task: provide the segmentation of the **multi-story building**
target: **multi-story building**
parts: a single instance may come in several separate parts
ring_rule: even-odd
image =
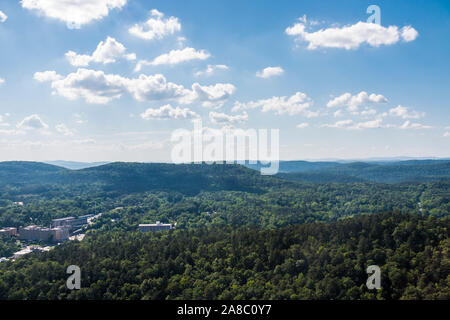
[[[19,239],[24,240],[48,241],[53,242],[63,241],[69,239],[69,232],[68,228],[59,227],[55,228],[49,228],[41,227],[34,225],[30,226],[24,227],[19,228]]]
[[[10,237],[18,235],[17,234],[17,229],[12,227],[7,228],[1,229],[0,230],[0,237],[2,236],[6,237]]]
[[[94,216],[95,215],[89,214],[91,215],[86,215],[75,218],[76,217],[69,217],[57,219],[53,219],[52,222],[53,227],[64,227],[69,228],[70,233],[71,232],[80,228],[88,224],[88,219]]]
[[[159,221],[157,221],[156,224],[139,224],[139,231],[144,232],[153,231],[153,232],[157,231],[168,230],[172,229],[172,224],[163,224]]]

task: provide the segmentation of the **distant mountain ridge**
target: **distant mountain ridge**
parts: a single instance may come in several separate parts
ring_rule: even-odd
[[[156,190],[177,191],[188,194],[196,194],[202,191],[217,191],[221,190],[258,192],[267,187],[274,186],[291,185],[291,181],[313,183],[344,183],[367,182],[393,183],[406,182],[424,182],[450,180],[450,161],[442,160],[411,160],[386,164],[358,162],[350,163],[294,161],[288,162],[280,162],[280,173],[275,176],[263,176],[257,170],[261,167],[253,166],[229,165],[147,163],[137,163],[117,162],[76,170],[72,170],[59,166],[44,163],[16,161],[0,162],[0,187],[6,185],[18,185],[23,186],[53,184],[64,186],[96,185],[105,190],[125,192],[138,192]]]
[[[358,162],[344,163],[328,162],[306,163],[296,161],[288,162],[280,162],[280,173],[276,176],[289,180],[307,182],[367,182],[395,183],[404,182],[422,182],[448,180],[450,179],[450,160],[405,160],[407,161],[389,162]]]
[[[168,191],[176,191],[188,194],[196,194],[202,191],[221,191],[223,190],[260,192],[262,187],[281,183],[285,184],[290,182],[271,177],[261,176],[259,172],[237,165],[178,164],[154,163],[132,163],[118,162],[77,170],[72,170],[48,164],[33,162],[0,162],[0,185],[18,185],[22,186],[31,185],[55,184],[63,186],[96,185],[106,190],[125,192],[138,192],[155,190]]]

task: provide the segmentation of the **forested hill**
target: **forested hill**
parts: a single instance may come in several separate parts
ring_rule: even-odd
[[[10,185],[27,187],[35,185],[55,184],[65,186],[76,186],[83,185],[98,186],[104,190],[119,191],[125,193],[151,191],[176,191],[187,194],[196,194],[202,191],[241,191],[258,192],[265,187],[282,184],[287,185],[292,183],[272,177],[262,176],[259,172],[237,165],[176,164],[150,163],[124,163],[118,162],[80,170],[71,170],[47,164],[32,162],[0,162],[0,186]]]
[[[450,263],[449,220],[394,213],[368,215],[328,224],[313,223],[272,230],[230,227],[205,227],[187,230],[173,230],[168,233],[148,234],[133,232],[111,232],[90,234],[81,242],[66,243],[47,253],[30,255],[14,262],[0,263],[0,299],[168,299],[450,299]],[[67,291],[65,284],[67,278],[66,267],[75,264],[82,269],[81,290]],[[368,290],[366,286],[367,275],[366,270],[369,265],[378,265],[381,269],[381,290]]]
[[[276,186],[289,186],[293,184],[287,180],[304,182],[323,183],[335,182],[339,183],[372,182],[390,183],[407,182],[424,182],[450,180],[450,161],[425,160],[421,161],[408,161],[385,163],[366,163],[362,162],[348,163],[292,161],[280,163],[280,173],[277,177],[269,176],[262,176],[259,172],[240,165],[173,164],[157,163],[128,163],[118,162],[77,170],[72,170],[53,165],[35,162],[0,162],[0,186],[28,186],[52,184],[66,186],[78,186],[88,184],[102,189],[124,193],[162,190],[167,191],[176,191],[187,194],[196,194],[202,191],[241,191],[258,192],[267,187]],[[261,168],[257,164],[254,169]]]
[[[424,182],[450,180],[450,160],[410,160],[412,161],[369,163],[364,162],[344,163],[312,163],[292,162],[280,163],[280,172],[279,177],[290,180],[306,182],[317,182],[321,183],[334,182],[372,182],[389,183],[412,182]]]
[[[6,162],[0,162],[0,185],[15,184],[37,184],[54,183],[59,175],[67,171],[67,169],[60,167],[48,164],[37,162],[13,161],[8,161]]]

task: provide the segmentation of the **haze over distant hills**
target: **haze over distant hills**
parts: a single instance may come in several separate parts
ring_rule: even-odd
[[[44,161],[44,163],[51,164],[57,166],[63,167],[68,169],[75,170],[83,169],[103,165],[110,163],[111,162],[83,162],[71,161],[59,160],[55,160],[53,161]]]

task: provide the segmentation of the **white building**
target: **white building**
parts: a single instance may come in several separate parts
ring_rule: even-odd
[[[154,224],[139,224],[139,231],[144,232],[152,231],[153,232],[157,231],[168,230],[172,229],[172,224],[163,224],[159,221],[158,221]]]

